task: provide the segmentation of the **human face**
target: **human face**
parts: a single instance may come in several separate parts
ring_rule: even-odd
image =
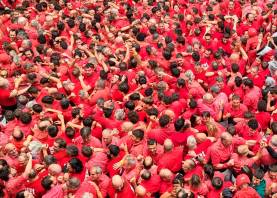
[[[148,146],[148,151],[153,154],[155,154],[157,150],[157,145],[155,144],[153,145],[148,145],[147,148]]]
[[[253,184],[255,185],[259,185],[261,180],[257,178],[254,176],[253,179]]]
[[[209,36],[205,36],[205,40],[209,43],[211,41],[211,37]]]
[[[14,31],[10,31],[9,36],[13,41],[16,37],[16,32]]]
[[[54,142],[53,144],[53,148],[55,152],[58,152],[60,150],[59,145],[58,143]]]
[[[229,4],[229,9],[232,9],[230,10],[234,9],[234,2],[230,1]]]
[[[7,153],[8,151],[8,155],[15,157],[19,156],[18,155],[18,152],[15,146],[13,144],[9,149],[8,147]]]
[[[232,100],[232,107],[237,108],[240,106],[240,100]]]
[[[269,171],[269,177],[275,182],[277,182],[277,172],[275,172]]]
[[[97,174],[94,168],[92,170],[91,168],[90,175],[92,181],[97,181],[99,178],[99,174]]]
[[[112,136],[111,135],[103,134],[102,139],[105,144],[108,145],[112,142]]]
[[[114,186],[113,184],[113,188],[114,188],[116,192],[121,192],[124,187],[124,183],[123,183],[119,186]]]
[[[224,140],[223,139],[222,144],[226,147],[227,147],[231,145],[232,143],[232,138],[228,138]]]
[[[253,22],[255,17],[254,16],[252,13],[248,15],[248,22]]]

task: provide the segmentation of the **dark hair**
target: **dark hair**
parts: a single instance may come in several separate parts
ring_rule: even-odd
[[[68,126],[67,128],[66,126],[65,132],[66,136],[70,138],[70,139],[74,138],[75,134],[75,129],[72,127]]]
[[[139,139],[140,140],[142,140],[144,137],[144,131],[141,129],[136,129],[132,131],[132,135]]]
[[[9,180],[10,168],[8,165],[3,166],[0,170],[0,179],[2,179],[4,181],[8,181]]]
[[[31,113],[27,112],[23,112],[19,114],[21,115],[19,117],[20,121],[24,124],[28,124],[31,123],[32,119],[32,117]]]
[[[75,25],[75,21],[71,18],[69,18],[67,22],[68,26],[71,28],[73,28]]]
[[[82,172],[84,167],[83,168],[83,164],[81,160],[77,158],[73,157],[75,158],[70,159],[69,163],[72,168],[73,169],[75,173],[80,173]]]
[[[65,140],[61,138],[56,138],[55,141],[59,146],[59,148],[66,148],[67,144]]]
[[[184,87],[185,85],[185,80],[181,78],[178,78],[177,81],[177,85],[181,87]]]
[[[201,183],[201,180],[199,176],[195,174],[193,174],[190,180],[191,181],[191,185],[194,187],[198,187]]]
[[[75,157],[78,156],[79,152],[78,147],[76,145],[70,144],[72,145],[68,145],[66,148],[66,151],[67,155],[71,157]]]
[[[92,156],[93,152],[92,148],[88,146],[82,146],[81,152],[85,157],[90,158]]]
[[[181,131],[183,129],[185,122],[185,120],[181,117],[182,118],[178,118],[174,123],[174,126],[176,131]]]
[[[277,133],[277,122],[272,122],[270,127],[274,135],[276,135]]]
[[[162,128],[168,125],[170,121],[170,117],[167,115],[162,115],[159,119],[159,123]]]
[[[267,108],[267,102],[264,100],[260,100],[257,105],[257,108],[259,112],[266,112],[267,110],[266,106]]]
[[[200,60],[200,56],[199,52],[194,51],[192,54],[192,57],[195,62],[199,62]]]
[[[237,73],[239,70],[239,65],[235,63],[234,62],[231,66],[231,68],[232,72]]]
[[[153,93],[153,88],[147,88],[147,90],[146,88],[144,92],[147,97],[152,95]]]
[[[49,127],[48,125],[47,132],[48,130],[48,135],[53,138],[57,136],[59,128],[58,130],[58,127],[55,125],[50,125]]]
[[[46,44],[46,38],[43,34],[39,34],[37,39],[40,44]]]
[[[242,83],[242,78],[238,76],[236,76],[235,79],[235,85],[238,87],[240,87]]]
[[[78,108],[74,108],[74,110],[73,108],[71,114],[73,118],[76,118],[79,114],[80,116],[80,110],[82,109]]]
[[[87,126],[83,127],[80,131],[81,137],[84,139],[88,138],[91,134],[91,128],[89,127],[85,127]]]
[[[245,167],[244,165],[241,169],[241,173],[247,174],[246,175],[250,178],[248,179],[252,180],[253,174],[251,168],[245,165]]]
[[[141,178],[145,180],[150,180],[151,176],[151,172],[148,170],[144,170],[141,175]]]
[[[212,165],[211,164],[208,164],[204,165],[204,172],[211,180],[214,176],[214,169]]]
[[[123,82],[118,85],[118,89],[122,92],[126,94],[129,92],[129,86],[127,82]]]
[[[120,152],[120,148],[116,145],[111,144],[108,146],[109,152],[110,154],[115,157],[118,156],[119,152]]]
[[[235,136],[236,130],[235,126],[231,125],[228,126],[226,131],[233,136],[234,134]]]
[[[248,87],[251,88],[255,87],[254,86],[253,81],[251,79],[247,78],[243,80],[243,84]]]
[[[223,182],[221,178],[219,177],[214,177],[212,180],[212,186],[217,190],[221,189],[222,185],[223,187]]]
[[[140,94],[138,93],[134,93],[129,96],[130,100],[140,100]]]
[[[47,95],[48,96],[44,96],[42,99],[42,103],[49,104],[53,104],[54,100],[55,99],[51,96]]]
[[[15,116],[13,112],[14,111],[8,110],[6,112],[5,110],[5,115],[4,115],[6,120],[9,121],[16,119],[15,118]]]
[[[44,189],[48,191],[49,190],[51,189],[51,184],[52,186],[53,182],[51,179],[51,176],[47,176],[45,177],[41,180],[41,184]]]
[[[48,155],[44,157],[44,162],[46,165],[47,166],[52,165],[50,164],[55,164],[57,161],[57,159],[52,155]]]
[[[252,130],[256,130],[259,126],[259,125],[256,119],[251,119],[248,121],[248,125]]]
[[[263,178],[265,174],[265,173],[262,168],[259,167],[255,169],[254,170],[253,176],[257,177],[255,178],[262,180],[260,179],[264,179]]]
[[[93,123],[94,119],[91,117],[86,117],[85,119],[84,117],[83,124],[83,125],[87,127],[91,127]]]
[[[133,111],[129,111],[127,115],[128,118],[130,122],[133,122],[131,123],[135,124],[139,121],[139,117],[137,113],[138,112]]]
[[[113,109],[111,108],[107,108],[103,107],[103,112],[105,117],[108,118],[112,115],[113,111]]]

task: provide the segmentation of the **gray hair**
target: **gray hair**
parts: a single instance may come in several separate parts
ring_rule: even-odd
[[[94,167],[93,165],[93,169],[95,169],[95,173],[98,174],[102,174],[102,168],[99,166],[95,165]]]
[[[195,137],[191,135],[191,137],[190,135],[187,139],[187,145],[189,148],[194,147],[197,143]]]
[[[123,120],[125,117],[125,113],[123,109],[117,109],[115,112],[115,116],[116,120]]]
[[[126,155],[125,161],[126,161],[128,165],[135,165],[136,163],[136,159],[133,155],[127,154],[129,155]]]
[[[188,80],[191,80],[189,81],[194,80],[195,77],[192,71],[191,70],[187,70],[185,73],[186,78],[188,78]]]
[[[68,188],[72,189],[76,189],[79,188],[80,184],[80,180],[78,178],[74,177],[73,177],[69,179],[68,182]]]
[[[105,87],[105,81],[101,79],[100,79],[98,80],[97,80],[96,84],[96,88],[100,89],[104,89]]]

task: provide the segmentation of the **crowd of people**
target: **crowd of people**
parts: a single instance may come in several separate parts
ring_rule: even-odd
[[[277,197],[277,15],[277,2],[273,0],[0,0],[0,7],[0,141],[0,197],[7,198],[151,198],[240,198]]]

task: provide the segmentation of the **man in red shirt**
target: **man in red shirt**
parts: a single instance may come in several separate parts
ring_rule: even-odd
[[[131,184],[124,180],[121,176],[117,175],[114,175],[111,180],[108,190],[108,195],[111,197],[123,198],[127,197],[130,198],[134,198],[135,196],[134,190],[133,189],[131,185]]]
[[[95,182],[99,188],[103,197],[106,197],[108,188],[110,181],[110,179],[107,175],[103,174],[102,170],[99,166],[95,166],[91,168],[89,172],[90,178],[91,176],[91,181]]]
[[[235,124],[235,123],[240,121],[243,116],[243,113],[247,111],[247,106],[243,104],[240,103],[240,97],[237,95],[233,95],[230,103],[225,104],[224,108],[223,119],[228,121],[229,124]]]
[[[238,198],[242,197],[249,198],[258,198],[260,197],[258,193],[251,187],[248,185],[250,185],[250,181],[249,177],[245,174],[242,174],[237,176],[236,181],[237,192],[235,193],[234,198]]]
[[[261,91],[258,87],[254,86],[253,81],[247,78],[243,82],[243,86],[245,93],[243,100],[243,104],[245,104],[248,108],[249,111],[253,111],[253,112],[257,110],[257,106],[258,102],[261,97]]]

